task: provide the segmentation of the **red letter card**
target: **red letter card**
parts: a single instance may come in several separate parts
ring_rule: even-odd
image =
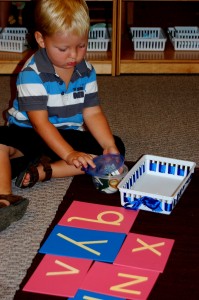
[[[76,293],[92,262],[91,260],[76,258],[63,257],[51,255],[45,255],[43,259],[29,280],[24,287],[23,290],[26,291],[44,294],[60,296],[67,297],[73,297]]]
[[[138,214],[138,211],[128,210],[122,207],[118,207],[89,203],[77,201],[73,201],[71,205],[59,222],[58,225],[89,229],[103,231],[126,233],[129,232]]]
[[[144,235],[132,233],[129,233],[126,238],[119,253],[118,254],[114,262],[114,264],[126,266],[137,267],[137,268],[148,269],[156,271],[163,272],[174,243],[174,240],[170,239],[163,238]]]
[[[157,272],[151,271],[144,269],[132,268],[99,262],[95,262],[87,274],[84,281],[81,286],[81,289],[103,294],[127,299],[138,299],[145,300],[148,296],[158,277],[159,273]]]

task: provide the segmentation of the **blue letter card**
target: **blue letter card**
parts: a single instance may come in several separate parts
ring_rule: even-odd
[[[75,296],[74,298],[68,298],[68,300],[78,300],[87,299],[104,300],[124,300],[124,299],[113,296],[106,295],[84,290],[78,290],[78,291]]]
[[[40,249],[39,251],[40,253],[81,258],[99,261],[108,262],[113,262],[115,259],[121,247],[126,236],[126,234],[122,233],[116,233],[112,232],[100,231],[78,228],[56,225],[51,233]]]

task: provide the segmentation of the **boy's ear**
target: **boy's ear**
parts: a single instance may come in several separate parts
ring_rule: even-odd
[[[36,41],[41,48],[45,48],[45,44],[43,36],[39,31],[36,31],[34,35],[35,35],[35,37]]]

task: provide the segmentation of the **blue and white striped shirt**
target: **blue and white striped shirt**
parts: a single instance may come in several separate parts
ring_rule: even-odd
[[[63,80],[56,74],[54,68],[47,55],[45,49],[40,49],[28,60],[22,70],[19,74],[17,80],[17,96],[13,103],[13,107],[8,110],[8,123],[23,127],[32,127],[26,112],[36,110],[47,110],[50,122],[60,129],[70,129],[83,130],[83,116],[82,114],[83,108],[91,107],[99,105],[98,92],[98,88],[96,78],[96,73],[93,67],[88,62],[84,60],[76,66],[70,82],[67,88]]]

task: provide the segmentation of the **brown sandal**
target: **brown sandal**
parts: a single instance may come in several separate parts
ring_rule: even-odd
[[[27,207],[29,203],[29,200],[21,196],[9,194],[10,195],[5,195],[1,194],[0,197],[0,231],[4,230],[5,229],[13,222],[17,221],[22,218],[26,211]],[[9,202],[11,204],[7,205],[5,203],[1,202],[1,200],[5,200]]]
[[[18,187],[22,188],[33,187],[39,180],[39,174],[37,168],[39,164],[41,164],[43,165],[43,169],[45,173],[45,177],[43,181],[43,182],[46,181],[50,180],[52,176],[52,169],[50,164],[50,160],[48,157],[44,156],[42,156],[42,157],[30,163],[26,169],[20,173],[15,182],[15,185]],[[28,185],[24,186],[23,183],[25,177],[27,173],[30,174],[30,181]]]
[[[5,200],[9,202],[10,204],[11,205],[18,202],[19,201],[23,199],[23,197],[15,195],[9,194],[6,195],[0,194],[0,200]],[[5,203],[0,202],[0,208],[6,207],[10,205],[3,204]]]

